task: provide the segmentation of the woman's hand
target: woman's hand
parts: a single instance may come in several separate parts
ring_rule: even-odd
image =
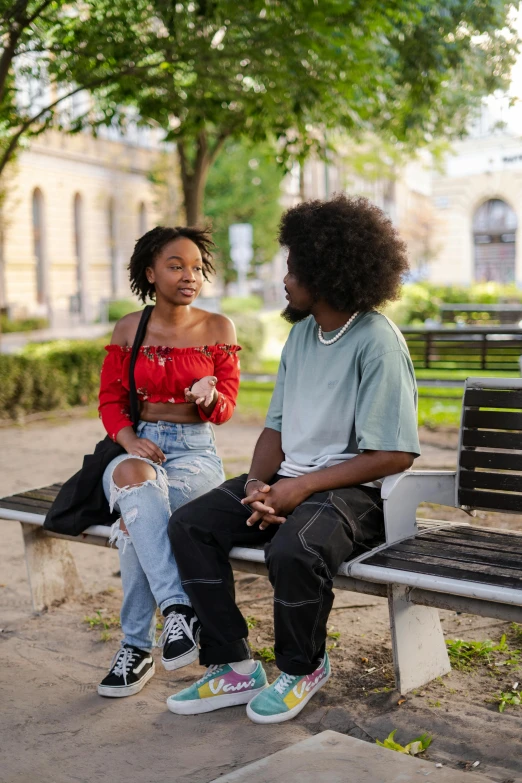
[[[162,464],[166,459],[165,455],[159,447],[152,441],[146,438],[138,438],[132,427],[124,427],[118,434],[116,440],[129,454],[146,458],[157,464]]]
[[[205,376],[193,384],[191,389],[187,388],[184,390],[186,402],[193,403],[207,407],[210,406],[217,396],[217,391],[216,387],[217,379],[215,376]]]

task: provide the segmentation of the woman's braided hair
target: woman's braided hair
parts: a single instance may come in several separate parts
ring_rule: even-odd
[[[212,262],[212,250],[215,246],[211,234],[210,228],[185,227],[181,226],[175,227],[169,227],[157,226],[146,233],[137,241],[128,268],[130,275],[130,290],[145,303],[148,298],[155,300],[155,285],[149,282],[146,275],[146,268],[152,266],[155,260],[166,244],[181,237],[191,240],[198,248],[202,257],[203,277],[209,281],[209,275],[215,272]]]

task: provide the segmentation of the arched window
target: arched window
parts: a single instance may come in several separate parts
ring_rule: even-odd
[[[83,293],[83,203],[82,196],[77,192],[74,197],[73,207],[74,211],[74,245],[76,264],[76,293],[73,300],[71,309],[75,312],[82,313],[83,311],[82,303]]]
[[[145,203],[141,202],[139,206],[138,215],[138,229],[139,237],[143,236],[147,231],[147,209]]]
[[[480,281],[494,281],[500,283],[512,283],[515,279],[515,262],[517,219],[514,211],[505,201],[498,199],[492,199],[483,203],[475,212],[473,223],[475,266],[475,280]]]
[[[111,294],[114,299],[117,296],[118,286],[117,253],[116,242],[116,220],[114,199],[109,200],[107,216],[108,222],[108,243],[109,255],[111,266]]]
[[[44,244],[44,236],[43,195],[40,189],[36,188],[33,192],[32,199],[32,217],[33,239],[33,251],[36,261],[36,284],[37,300],[39,304],[46,304],[46,284],[45,253]]]

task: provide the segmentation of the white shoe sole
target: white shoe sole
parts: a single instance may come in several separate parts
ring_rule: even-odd
[[[177,701],[170,696],[167,700],[167,705],[169,710],[175,714],[190,715],[205,713],[228,707],[246,704],[257,695],[262,692],[267,685],[257,689],[239,693],[224,694],[220,696],[213,696],[195,700],[185,701]]]
[[[98,685],[97,690],[98,694],[105,697],[119,698],[133,695],[141,691],[142,689],[155,673],[155,666],[153,665],[142,679],[133,685],[117,687]]]
[[[197,645],[194,648],[185,654],[175,659],[169,659],[167,660],[162,657],[161,661],[164,667],[168,671],[172,671],[183,667],[198,660],[199,656],[199,651]]]
[[[296,706],[287,712],[269,716],[261,715],[254,712],[248,703],[246,711],[248,717],[255,723],[260,724],[271,724],[284,722],[293,719],[305,707],[308,702],[319,689],[322,688],[331,676],[331,671],[303,700],[300,704]]]

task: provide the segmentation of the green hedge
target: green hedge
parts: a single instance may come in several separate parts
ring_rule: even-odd
[[[397,325],[420,325],[427,319],[440,319],[440,304],[469,304],[473,303],[482,304],[517,303],[522,301],[522,290],[513,285],[502,285],[492,282],[487,283],[478,283],[467,287],[461,286],[443,286],[427,283],[407,284],[403,286],[401,298],[387,306],[384,311]],[[487,322],[487,317],[483,320]]]
[[[72,406],[96,403],[99,389],[100,369],[105,355],[104,346],[108,341],[108,337],[90,341],[59,341],[28,345],[21,354],[12,355],[0,354],[0,419],[20,419],[26,414],[67,408]],[[260,365],[260,358],[263,342],[263,325],[256,317],[243,314],[235,317],[239,344],[244,347],[240,354],[243,371],[256,371]]]
[[[10,320],[4,315],[0,315],[0,331],[5,334],[38,330],[47,328],[50,324],[46,318],[36,318],[36,317],[17,320]]]
[[[238,342],[242,349],[240,356],[242,372],[256,372],[261,370],[261,357],[264,341],[264,326],[261,320],[254,315],[240,314],[238,313],[232,317],[236,327]]]
[[[96,401],[98,392],[100,369],[104,354],[102,341],[84,341],[78,342],[60,341],[53,343],[31,345],[21,354],[15,355],[0,354],[0,418],[21,418],[24,414],[59,409],[65,409],[71,406],[88,404]]]
[[[124,300],[114,300],[109,302],[107,312],[108,319],[111,323],[116,322],[129,313],[143,309],[144,305],[140,303],[139,304],[134,300],[122,299]]]

